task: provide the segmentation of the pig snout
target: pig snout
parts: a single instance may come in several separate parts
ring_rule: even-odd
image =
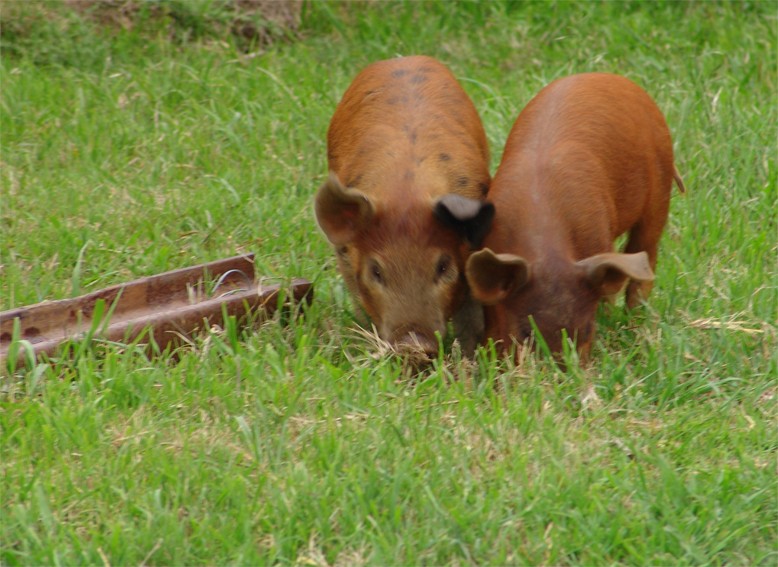
[[[423,330],[419,327],[411,327],[405,326],[394,331],[391,336],[391,342],[394,348],[400,353],[422,353],[430,357],[435,357],[439,349],[438,340],[434,333]]]

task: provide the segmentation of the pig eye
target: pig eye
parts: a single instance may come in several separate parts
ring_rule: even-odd
[[[378,284],[384,285],[384,279],[382,271],[378,263],[374,261],[371,261],[368,267],[368,273],[371,280]]]
[[[451,258],[446,255],[440,258],[437,264],[435,273],[436,281],[444,277],[451,272]]]

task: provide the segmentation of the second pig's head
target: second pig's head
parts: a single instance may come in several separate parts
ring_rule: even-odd
[[[558,257],[532,261],[511,253],[496,253],[487,247],[469,256],[466,267],[466,275],[473,298],[484,304],[485,334],[506,349],[515,342],[522,344],[539,332],[551,352],[558,353],[562,351],[563,332],[576,343],[579,353],[584,357],[588,354],[594,334],[596,306],[602,298],[614,295],[623,287],[627,279],[650,282],[654,277],[645,252],[634,254],[604,253],[573,262]]]

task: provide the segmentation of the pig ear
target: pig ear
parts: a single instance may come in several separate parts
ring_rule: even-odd
[[[445,225],[451,228],[465,238],[469,245],[473,248],[479,247],[490,228],[494,215],[494,205],[491,203],[468,198],[453,194],[443,196],[436,201],[434,207],[434,213],[437,219]]]
[[[317,222],[331,243],[338,245],[346,244],[354,240],[356,236],[369,222],[375,214],[375,206],[368,196],[358,190],[344,187],[335,174],[331,172],[328,180],[320,187],[315,198],[315,211]]]
[[[496,304],[508,297],[511,293],[527,284],[530,278],[530,265],[524,258],[510,254],[496,254],[487,247],[478,252],[471,254],[467,262],[465,273],[470,287],[472,296],[478,301],[487,305]]]
[[[585,270],[585,278],[589,283],[593,287],[603,295],[611,295],[619,292],[627,278],[637,281],[652,281],[654,276],[649,263],[647,252],[640,252],[633,254],[607,253],[597,255],[581,260],[576,264]]]

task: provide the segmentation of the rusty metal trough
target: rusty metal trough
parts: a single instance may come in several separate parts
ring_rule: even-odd
[[[261,317],[272,314],[278,306],[279,294],[284,289],[288,294],[286,302],[311,302],[313,293],[312,284],[305,279],[294,279],[289,286],[274,285],[266,286],[254,279],[253,254],[234,257],[143,278],[70,299],[41,303],[0,312],[0,365],[5,366],[13,338],[15,320],[19,320],[19,338],[29,342],[37,359],[42,354],[52,356],[65,341],[88,337],[93,330],[100,328],[94,337],[109,341],[131,342],[148,330],[161,350],[210,326],[223,324],[223,313],[234,316],[243,324],[252,313]],[[27,356],[25,349],[18,349],[17,364],[25,364]],[[110,316],[105,323],[93,319],[110,311]]]

